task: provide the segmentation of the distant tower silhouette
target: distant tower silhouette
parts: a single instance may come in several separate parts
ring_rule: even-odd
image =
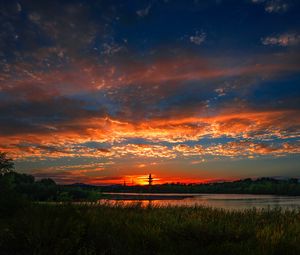
[[[151,174],[150,172],[148,179],[147,177],[149,186],[151,186],[153,182],[153,178]]]

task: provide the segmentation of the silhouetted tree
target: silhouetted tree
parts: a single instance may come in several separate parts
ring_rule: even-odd
[[[27,205],[27,201],[23,195],[17,191],[18,186],[22,179],[23,178],[16,178],[16,176],[23,176],[14,172],[14,164],[12,159],[7,157],[7,153],[0,152],[0,209],[0,217],[6,217],[11,215],[15,213],[22,208]]]
[[[43,179],[42,179],[38,182],[41,184],[47,186],[55,186],[56,184],[54,180],[50,178],[45,178]]]
[[[14,163],[12,159],[7,157],[7,154],[4,152],[0,152],[0,175],[4,175],[5,174],[13,171],[14,167]]]

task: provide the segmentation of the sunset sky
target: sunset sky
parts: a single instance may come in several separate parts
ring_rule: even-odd
[[[201,182],[262,177],[300,177],[300,0],[228,0],[192,1],[158,0],[114,1],[97,0],[93,1],[73,0],[66,1],[46,0],[1,0],[0,5],[0,150],[8,153],[15,161],[17,171],[32,174],[38,178],[54,178],[58,183],[123,184],[143,184],[145,176],[151,172],[156,179],[153,183],[176,182]]]

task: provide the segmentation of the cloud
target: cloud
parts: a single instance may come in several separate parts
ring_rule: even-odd
[[[103,49],[102,54],[107,55],[113,55],[117,53],[125,50],[125,47],[123,46],[121,46],[113,42],[114,43],[108,44],[110,43],[104,43],[103,45]]]
[[[89,172],[83,171],[73,171],[69,169],[63,169],[63,167],[57,171],[57,167],[54,168],[52,167],[49,168],[40,168],[33,171],[32,174],[33,175],[38,179],[47,178],[51,178],[55,180],[56,182],[64,184],[83,183],[95,185],[99,184],[103,185],[108,184],[106,185],[117,184],[122,184],[124,179],[123,176],[99,176],[99,171],[93,171]],[[95,173],[93,174],[91,176],[91,173]]]
[[[206,34],[204,32],[200,33],[197,31],[195,35],[189,37],[190,42],[195,44],[197,45],[201,45],[206,39]]]
[[[24,159],[33,157],[38,158],[83,157],[112,159],[132,157],[157,158],[167,158],[171,159],[176,157],[176,152],[194,154],[202,153],[207,150],[200,147],[194,147],[192,152],[186,145],[175,146],[177,143],[196,142],[204,138],[216,139],[217,138],[229,138],[237,140],[260,141],[267,141],[289,139],[296,139],[300,137],[299,129],[300,125],[299,116],[299,110],[274,111],[262,112],[256,111],[231,114],[223,112],[218,115],[209,117],[184,117],[179,118],[175,116],[169,119],[154,119],[150,121],[141,121],[132,123],[119,121],[107,118],[87,118],[65,123],[60,123],[51,129],[46,129],[41,133],[27,131],[22,133],[8,134],[0,136],[0,150],[8,152],[15,158]],[[105,146],[96,146],[91,147],[84,144],[90,141],[108,144]],[[138,139],[143,140],[148,143],[129,143],[130,139]],[[224,148],[230,151],[230,147]],[[166,146],[161,144],[166,142]]]
[[[265,11],[269,13],[280,13],[285,12],[287,11],[289,7],[288,4],[285,3],[279,0],[275,0],[271,1],[268,1],[265,6]]]
[[[204,153],[205,147],[204,149],[201,145],[189,146],[185,144],[178,144],[180,145],[173,146],[173,150],[180,153],[184,156],[195,156],[195,155],[199,156],[204,154],[205,152]]]
[[[143,9],[140,9],[136,11],[136,14],[140,17],[146,17],[149,13],[152,7],[152,4],[149,4],[148,6]]]
[[[154,158],[175,158],[175,154],[166,146],[159,145],[141,144],[127,144],[129,145],[121,146],[117,146],[113,147],[114,152],[115,151],[116,155],[120,156],[131,155],[135,157]]]
[[[276,36],[269,36],[261,39],[263,45],[273,45],[285,47],[290,46],[294,46],[299,44],[300,42],[300,35],[293,33],[287,33]]]
[[[31,168],[31,173],[37,178],[52,178],[61,183],[68,183],[81,182],[93,184],[104,184],[123,183],[124,179],[127,183],[136,182],[140,175],[122,175],[116,176],[106,175],[113,169],[118,169],[118,165],[114,162],[124,156],[128,160],[131,156],[135,159],[157,159],[170,160],[178,158],[182,161],[185,157],[193,165],[203,163],[212,159],[215,161],[223,158],[238,159],[247,158],[251,159],[259,157],[280,157],[293,154],[300,154],[300,146],[299,142],[282,142],[278,143],[242,140],[224,143],[214,143],[206,145],[195,144],[197,145],[178,144],[171,147],[149,144],[129,144],[110,148],[116,154],[110,160],[95,158],[94,162],[79,164],[68,160],[63,164],[45,167],[43,166]],[[137,172],[145,173],[145,168],[156,166],[156,163],[145,163],[133,166]],[[162,181],[173,180],[173,177],[163,178]],[[90,159],[88,155],[83,162]],[[99,162],[99,160],[106,160],[105,162]],[[192,182],[191,178],[188,182]]]
[[[216,89],[215,90],[215,91],[218,95],[219,97],[227,95],[226,94],[226,88],[221,87]]]
[[[269,13],[282,13],[286,12],[289,8],[289,4],[288,4],[282,0],[252,0],[252,3],[257,4],[264,4],[265,11]]]
[[[66,1],[42,1],[38,4],[30,0],[4,4],[1,14],[0,53],[0,151],[7,151],[18,163],[27,164],[26,171],[31,172],[31,166],[38,162],[42,165],[40,176],[52,176],[63,182],[84,181],[107,182],[119,182],[125,175],[113,172],[123,168],[130,168],[129,160],[134,171],[145,171],[150,162],[178,163],[192,166],[188,162],[201,162],[210,158],[228,157],[237,158],[241,157],[276,156],[299,153],[298,146],[295,142],[300,138],[299,95],[297,85],[300,67],[299,54],[293,46],[288,51],[279,48],[266,54],[242,52],[240,45],[233,51],[224,48],[231,39],[227,37],[208,45],[207,51],[199,48],[207,42],[208,34],[199,30],[184,37],[190,48],[175,39],[183,33],[190,21],[186,20],[180,31],[170,30],[170,37],[163,33],[164,27],[154,38],[145,38],[162,15],[153,12],[152,19],[141,21],[154,11],[155,1],[148,2],[139,10],[130,8],[126,5],[107,1],[74,2]],[[290,32],[262,38],[262,44],[286,47],[299,44],[299,34]],[[290,6],[290,1],[253,0],[268,12],[276,13],[285,12]],[[205,11],[211,4],[185,5],[182,11],[196,14]],[[42,169],[46,165],[63,161],[66,165]],[[136,33],[130,33],[130,40],[123,39],[132,30],[139,32],[143,30],[142,37]],[[165,8],[178,8],[182,4],[169,3]],[[212,28],[226,16],[221,16],[211,24]],[[176,17],[176,13],[171,13],[167,10],[169,18]],[[97,162],[112,162],[107,165]],[[224,26],[224,35],[228,32]]]
[[[133,58],[126,58],[112,65],[105,65],[97,63],[89,59],[78,59],[74,62],[70,63],[65,66],[55,66],[50,68],[42,69],[37,68],[38,62],[30,63],[22,61],[15,64],[6,64],[7,71],[0,74],[0,90],[10,95],[19,98],[26,96],[26,99],[43,97],[72,96],[91,92],[102,91],[102,94],[107,93],[106,97],[113,97],[119,92],[117,89],[124,92],[127,86],[132,86],[132,91],[138,91],[139,86],[150,91],[145,96],[160,92],[169,93],[168,87],[173,87],[183,82],[198,81],[214,81],[218,79],[227,79],[233,77],[260,77],[264,78],[268,77],[281,75],[290,72],[294,72],[299,71],[298,54],[293,54],[287,53],[276,56],[272,55],[261,56],[257,56],[253,63],[241,58],[241,62],[246,64],[235,63],[234,59],[210,58],[199,57],[188,55],[173,57],[160,57],[141,62],[134,61]],[[35,52],[34,59],[39,59],[40,62],[45,56],[43,51]],[[294,35],[288,38],[290,43],[294,42],[299,36]],[[55,54],[59,54],[60,50],[59,48],[52,49]],[[125,94],[130,94],[128,88]],[[158,87],[148,85],[158,85]]]
[[[184,156],[190,157],[195,156],[202,158],[206,156],[220,157],[230,157],[234,158],[241,157],[246,157],[251,158],[261,156],[283,156],[289,154],[300,154],[300,146],[299,142],[293,143],[288,143],[286,142],[275,145],[261,142],[243,141],[237,141],[220,144],[207,146],[204,147],[200,145],[190,146],[183,144],[177,145],[173,147],[174,150],[180,153]]]

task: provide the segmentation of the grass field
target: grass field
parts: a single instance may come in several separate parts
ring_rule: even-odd
[[[177,207],[161,208],[153,207],[143,208],[138,205],[122,207],[121,206],[65,205],[34,204],[19,210],[14,214],[0,220],[0,254],[80,254],[84,255],[91,254],[228,254],[300,254],[300,211],[282,211],[278,210],[264,211],[251,210],[240,212],[219,210],[199,207],[189,208]]]

